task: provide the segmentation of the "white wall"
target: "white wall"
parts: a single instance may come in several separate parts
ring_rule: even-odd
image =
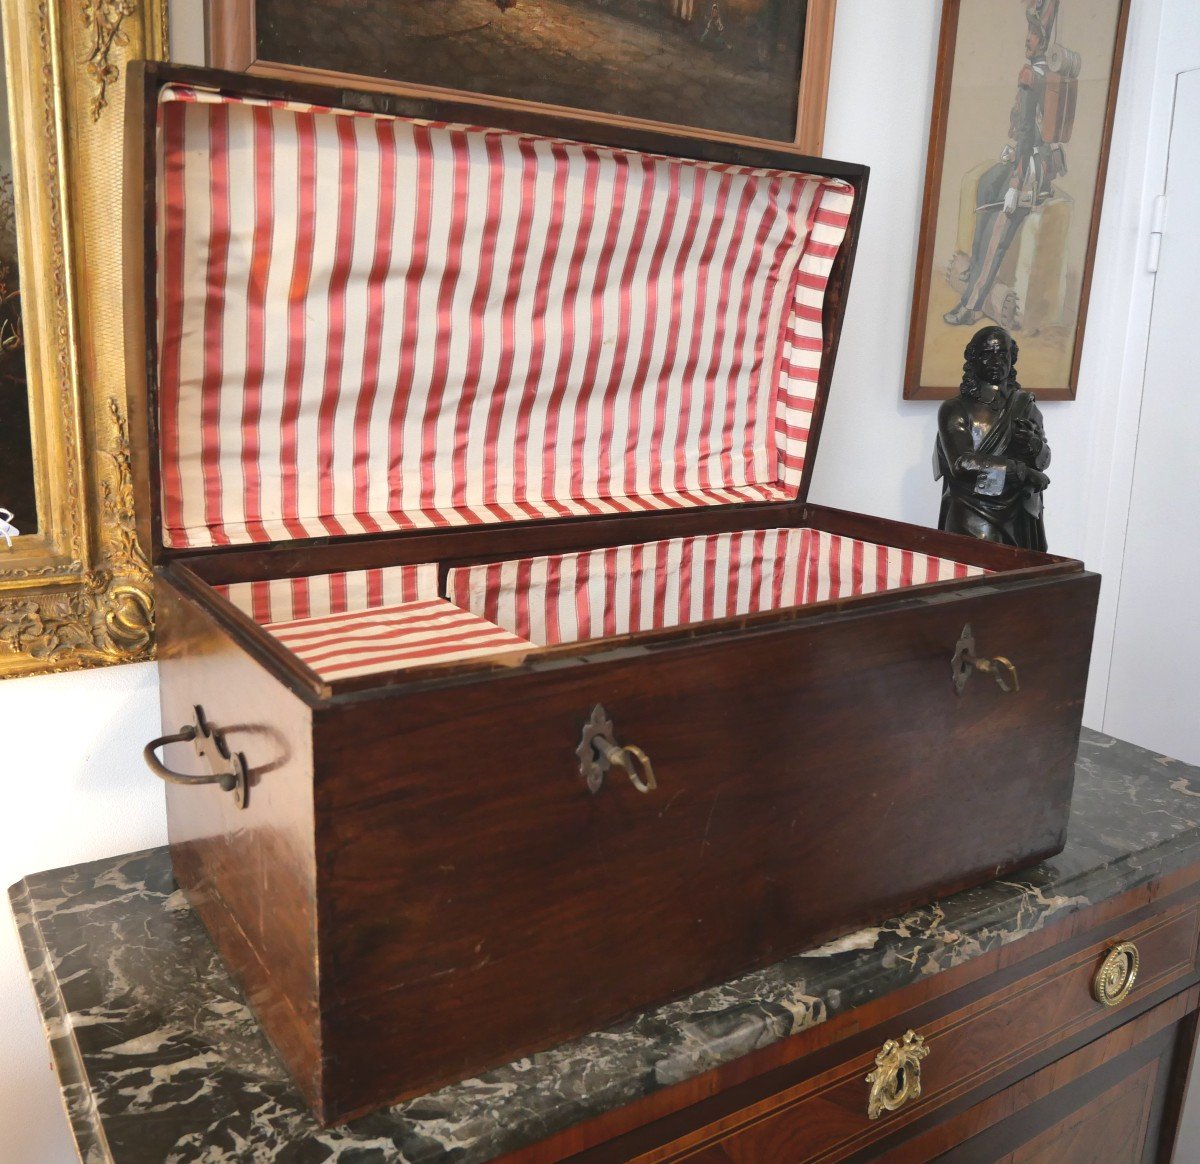
[[[828,154],[872,165],[871,189],[832,398],[811,495],[819,502],[925,524],[936,521],[939,493],[929,470],[936,405],[901,401],[901,386],[940,7],[938,0],[885,4],[877,0],[839,0],[826,142]],[[1155,93],[1157,32],[1163,0],[1138,0],[1133,8],[1082,368],[1078,402],[1044,406],[1055,457],[1047,521],[1052,549],[1080,556],[1115,579],[1123,533],[1120,522],[1128,496],[1140,379],[1137,373],[1149,306],[1148,277],[1141,273],[1146,165],[1165,152],[1166,110]],[[163,842],[165,832],[161,788],[142,770],[138,749],[158,729],[157,685],[151,665],[0,683],[0,723],[6,732],[0,802],[0,886],[29,872]],[[0,1155],[7,1164],[56,1164],[73,1159],[42,1036],[11,928],[0,923]],[[176,59],[199,60],[202,34],[199,0],[173,0],[172,44]],[[1103,601],[1087,719],[1100,724],[1112,602]],[[1191,0],[1164,0],[1180,12]]]
[[[157,674],[153,663],[0,682],[0,893],[25,874],[162,844],[167,840],[162,786],[146,772],[140,760],[140,746],[160,732]],[[65,1164],[77,1160],[5,894],[0,905],[0,1163],[5,1164]],[[196,63],[203,62],[202,0],[185,0],[172,8],[174,56]]]
[[[868,163],[872,168],[864,223],[826,422],[817,458],[811,495],[814,501],[926,525],[936,525],[940,492],[930,469],[936,426],[936,402],[904,402],[901,393],[932,95],[940,0],[907,0],[902,4],[881,4],[874,0],[839,0],[825,144],[828,155]],[[1155,132],[1150,134],[1162,0],[1139,0],[1132,7],[1076,402],[1042,403],[1053,456],[1045,513],[1051,551],[1078,557],[1105,575],[1086,720],[1101,725],[1125,509],[1127,504],[1152,278],[1145,270],[1145,170],[1149,148],[1164,136],[1169,112],[1154,106]],[[1182,11],[1189,0],[1168,0]]]
[[[7,888],[25,874],[166,842],[162,789],[142,768],[137,756],[141,744],[158,733],[157,680],[152,663],[98,671],[15,680],[0,684],[0,729],[3,733],[3,763],[0,778],[0,888]],[[75,1159],[44,1037],[5,897],[0,924],[0,1159],[7,1164],[57,1164]]]

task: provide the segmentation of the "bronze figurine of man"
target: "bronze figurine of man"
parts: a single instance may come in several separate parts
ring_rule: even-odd
[[[1047,548],[1043,517],[1043,492],[1050,482],[1045,472],[1051,456],[1034,394],[1021,389],[1016,377],[1017,345],[1007,331],[997,325],[979,329],[966,346],[963,378],[958,396],[941,404],[933,473],[944,482],[938,528],[978,538],[1043,551]]]

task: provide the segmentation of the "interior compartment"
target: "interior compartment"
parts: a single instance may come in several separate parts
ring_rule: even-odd
[[[326,681],[436,664],[488,659],[516,663],[533,649],[699,623],[925,584],[981,576],[985,567],[809,527],[775,527],[679,537],[595,549],[444,567],[428,563],[213,586]]]
[[[809,528],[774,528],[671,539],[595,550],[480,564],[450,570],[445,592],[453,603],[536,644],[546,646],[666,628],[927,583],[982,575],[982,567]]]

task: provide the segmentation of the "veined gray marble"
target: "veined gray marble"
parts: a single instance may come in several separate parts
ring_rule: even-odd
[[[1023,872],[850,935],[719,987],[646,1012],[608,1029],[331,1130],[318,1129],[174,882],[165,848],[29,876],[9,892],[80,1151],[86,1164],[179,1164],[269,1160],[289,1164],[406,1164],[483,1162],[725,1062],[1034,931],[1052,921],[1200,858],[1200,770],[1094,733],[1083,734],[1068,843],[1063,855]]]

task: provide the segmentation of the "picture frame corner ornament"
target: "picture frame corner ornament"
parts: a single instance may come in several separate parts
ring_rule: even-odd
[[[153,657],[153,604],[149,592],[134,582],[113,577],[108,571],[86,573],[78,589],[20,595],[0,602],[0,665],[0,679],[32,672],[57,672],[107,664],[147,660]]]
[[[114,447],[103,451],[112,466],[99,482],[101,524],[111,533],[103,565],[80,569],[78,587],[22,593],[0,601],[0,648],[14,666],[5,669],[0,655],[0,676],[28,671],[31,660],[46,664],[40,669],[56,671],[108,663],[135,661],[152,658],[154,619],[151,569],[137,540],[134,522],[134,492],[127,424],[116,399],[109,398],[108,409],[115,436]]]
[[[117,83],[121,76],[120,65],[113,59],[113,50],[126,47],[130,42],[128,30],[124,28],[125,21],[138,13],[138,0],[78,0],[80,16],[84,29],[91,37],[90,51],[84,62],[84,68],[93,85],[89,111],[93,122],[98,122],[108,106],[108,87]]]

